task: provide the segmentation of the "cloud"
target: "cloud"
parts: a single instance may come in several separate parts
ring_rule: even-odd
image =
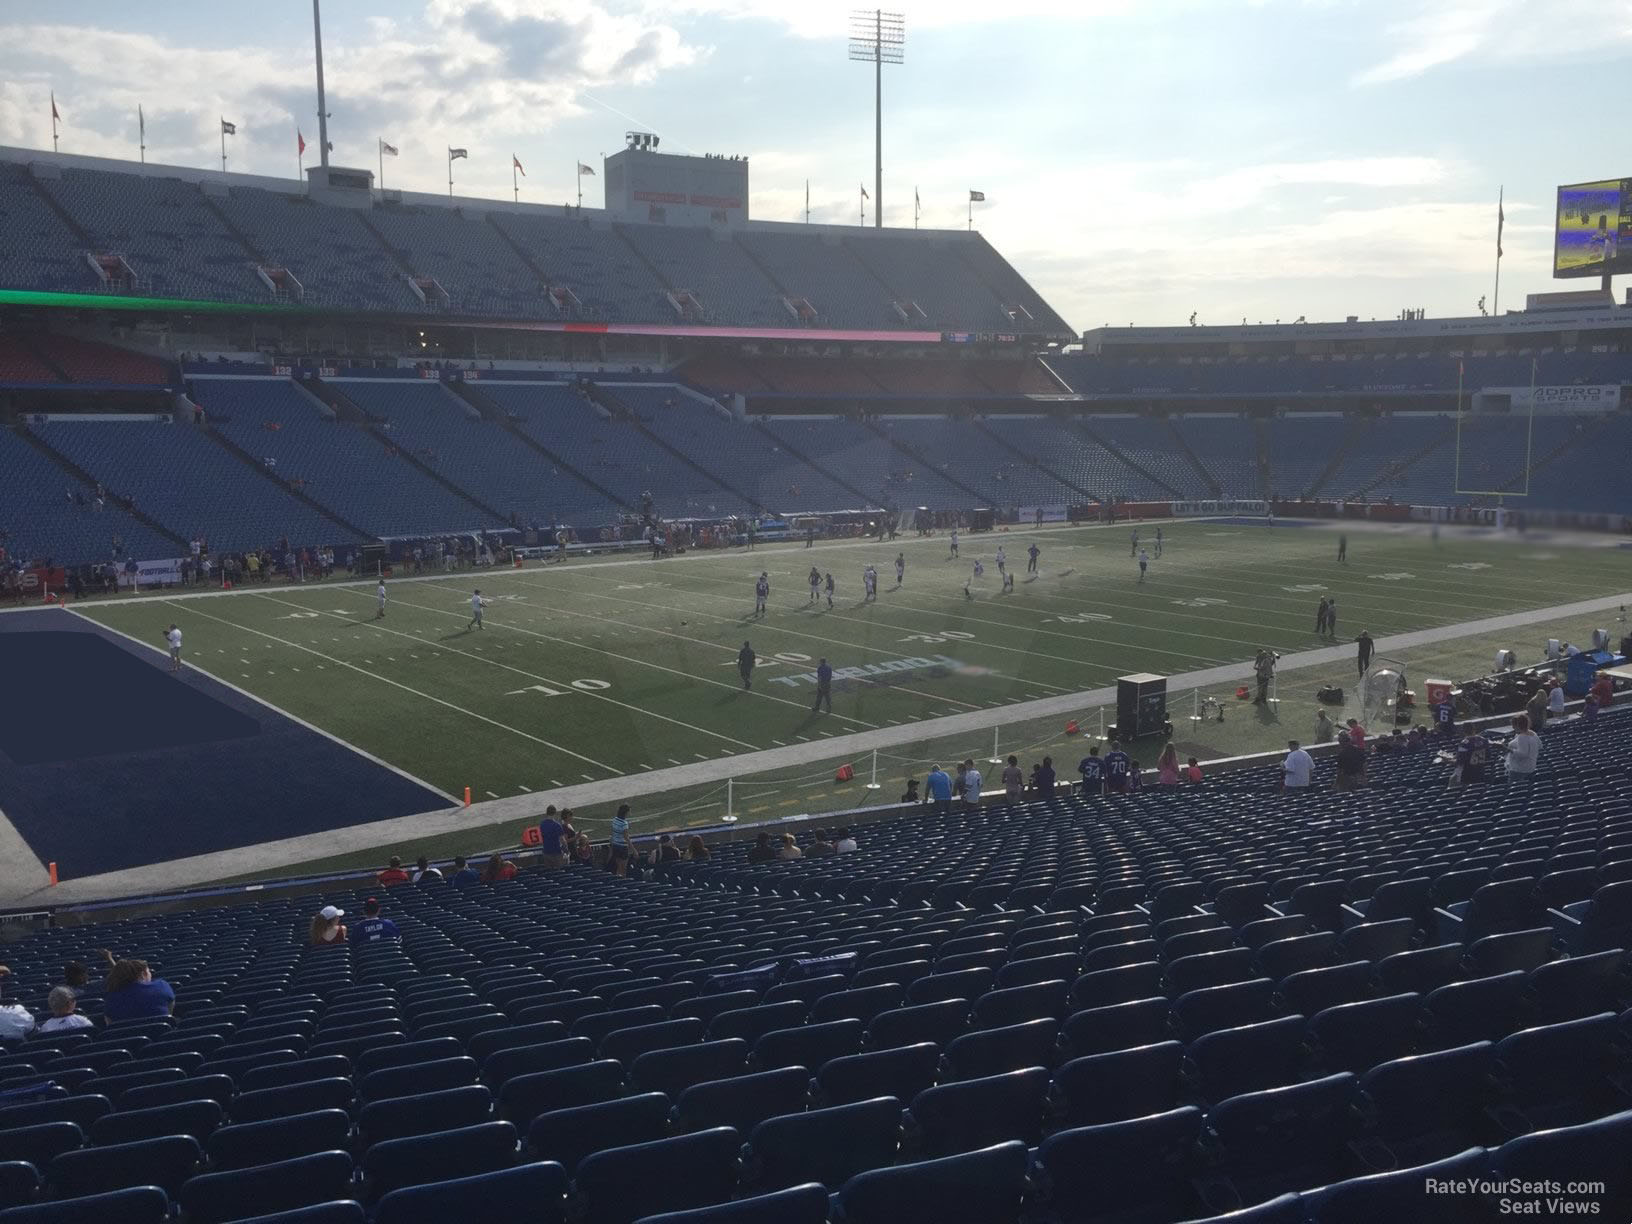
[[[1385,84],[1414,77],[1476,56],[1482,61],[1500,63],[1545,59],[1576,58],[1586,62],[1617,55],[1632,38],[1632,9],[1620,0],[1439,0],[1425,5],[1412,0],[1409,17],[1385,25],[1385,37],[1394,47],[1385,58],[1356,74],[1352,83],[1362,86]]]
[[[902,0],[892,6],[905,17],[909,38],[914,30],[999,23],[1029,18],[1075,23],[1138,10],[1132,0],[1009,0],[1000,6],[978,0],[922,0],[914,4]],[[856,5],[836,0],[645,0],[645,11],[654,17],[675,18],[718,17],[737,20],[748,19],[777,23],[801,38],[845,40]]]

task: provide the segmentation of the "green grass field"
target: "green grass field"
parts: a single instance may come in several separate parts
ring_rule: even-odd
[[[962,559],[951,562],[945,537],[905,538],[892,545],[841,543],[650,560],[589,560],[389,583],[388,614],[377,621],[372,585],[260,586],[220,596],[139,599],[83,605],[81,610],[109,627],[156,645],[172,619],[184,628],[188,662],[447,791],[487,799],[541,791],[1101,687],[1133,669],[1170,674],[1249,660],[1260,645],[1289,653],[1314,647],[1313,606],[1323,592],[1338,597],[1342,640],[1366,628],[1376,637],[1625,590],[1630,558],[1616,550],[1367,531],[1350,532],[1349,564],[1336,563],[1336,531],[1182,521],[1165,526],[1165,552],[1140,584],[1125,528],[1050,529],[962,537]],[[831,713],[813,713],[811,672],[820,656],[839,669]],[[837,579],[835,607],[810,602],[806,575],[812,563]],[[734,656],[746,638],[761,656],[752,691],[742,691]],[[767,616],[753,617],[753,579],[764,568],[773,582]],[[1018,574],[1014,590],[1003,593],[993,558],[1001,542]],[[880,598],[861,601],[861,570],[870,561],[880,570]],[[473,585],[489,600],[484,630],[468,628]],[[1025,550],[1034,538],[1042,549],[1039,575],[1025,574]],[[906,554],[906,583],[895,587],[895,552]],[[987,571],[963,594],[977,554]]]

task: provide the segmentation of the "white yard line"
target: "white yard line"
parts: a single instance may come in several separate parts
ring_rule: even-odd
[[[208,677],[216,683],[296,724],[341,746],[372,763],[447,799],[451,804],[460,802],[455,796],[440,788],[298,716],[194,663],[187,662],[184,649],[184,666]],[[69,607],[70,612],[100,629],[115,635],[167,660],[168,654],[166,649],[103,623]]]

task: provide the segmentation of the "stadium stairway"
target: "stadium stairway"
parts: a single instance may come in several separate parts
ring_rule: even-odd
[[[91,488],[103,487],[97,479],[30,429],[19,426],[17,433],[37,449],[50,458],[78,481]],[[140,523],[176,544],[181,551],[178,557],[188,549],[189,543],[185,537],[154,518],[125,498],[110,491],[107,495],[109,501],[123,510]]]
[[[518,261],[531,271],[538,280],[540,285],[548,288],[551,280],[542,266],[533,257],[530,253],[496,222],[492,214],[487,214],[485,219],[487,223],[514,254]]]
[[[277,475],[263,463],[209,423],[199,426],[199,431],[264,479],[272,481],[287,494],[309,506],[356,537],[363,540],[377,540],[376,536],[347,519],[328,506],[312,497],[295,484]]]
[[[772,444],[794,459],[805,464],[856,496],[860,506],[871,506],[876,499],[845,479],[841,472],[828,467],[794,446],[785,439],[777,436],[757,420],[752,427]]]
[[[1579,447],[1585,453],[1614,453],[1612,447],[1615,418],[1606,416],[1589,421],[1580,434],[1572,430],[1537,458],[1532,457],[1530,463],[1502,487],[1504,492],[1517,492],[1523,496],[1534,477],[1554,463],[1562,456]],[[1599,443],[1605,444],[1605,450],[1599,451]]]
[[[1272,489],[1268,436],[1264,421],[1256,417],[1251,420],[1260,493],[1263,497],[1268,497]]]
[[[1350,455],[1355,443],[1367,434],[1374,423],[1370,418],[1358,418],[1348,423],[1340,440],[1326,466],[1307,489],[1298,491],[1300,497],[1312,497],[1317,495],[1325,485],[1335,477],[1345,461]]]
[[[721,489],[761,512],[771,512],[771,508],[762,504],[759,498],[732,485],[646,427],[632,407],[605,386],[592,383],[587,387],[589,399],[616,417],[624,420],[631,425],[651,444],[671,455]]]
[[[1222,490],[1218,481],[1205,467],[1200,458],[1191,447],[1175,421],[1171,417],[1165,422],[1175,441],[1177,449],[1189,463],[1212,497],[1216,498],[1222,496]]]
[[[1111,441],[1103,431],[1097,432],[1089,427],[1086,422],[1079,422],[1078,426],[1096,444],[1148,482],[1164,490],[1175,498],[1182,498],[1182,493],[1166,482],[1157,478],[1147,469],[1135,462],[1122,450]]]
[[[1430,458],[1448,444],[1454,445],[1455,432],[1454,427],[1436,434],[1428,444],[1379,470],[1357,493],[1369,494],[1372,489],[1383,483],[1399,480],[1418,464]],[[1340,494],[1345,494],[1344,490],[1334,490]]]
[[[992,428],[990,418],[976,418],[975,424],[993,440],[1063,485],[1094,501],[1102,500],[1099,495],[1068,478],[1059,470],[1044,461],[1044,456],[1026,452],[1017,447],[999,430]]]

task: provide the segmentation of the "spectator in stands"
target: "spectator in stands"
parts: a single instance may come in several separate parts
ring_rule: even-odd
[[[565,847],[565,828],[557,818],[555,806],[550,804],[538,827],[540,839],[539,866],[550,871],[564,869],[569,862]]]
[[[1052,799],[1055,793],[1056,775],[1053,765],[1051,756],[1045,756],[1035,776],[1037,794],[1042,799]]]
[[[1016,756],[1010,754],[1000,777],[1004,787],[1005,801],[1010,804],[1020,801],[1023,796],[1025,778]]]
[[[1203,774],[1198,759],[1193,756],[1188,759],[1185,771],[1185,780],[1190,783],[1200,783],[1203,779]]]
[[[426,856],[420,856],[417,861],[415,870],[412,876],[412,883],[417,884],[426,884],[439,882],[443,880],[443,873],[437,868],[431,866]]]
[[[1556,718],[1564,716],[1566,705],[1566,696],[1562,685],[1555,679],[1549,682],[1548,701],[1548,718]]]
[[[1614,687],[1613,680],[1607,675],[1599,673],[1596,677],[1590,691],[1596,697],[1600,710],[1607,709],[1614,703]]]
[[[376,878],[379,886],[386,887],[409,882],[409,877],[406,871],[402,869],[400,856],[393,856],[389,860],[388,867],[380,872]]]
[[[364,902],[364,917],[356,926],[357,943],[373,943],[401,939],[401,932],[395,923],[391,920],[380,916],[381,905],[377,898],[371,897]]]
[[[558,818],[561,824],[564,841],[569,848],[577,840],[578,832],[574,824],[575,817],[572,809],[563,809],[560,813]]]
[[[83,962],[71,961],[64,966],[64,985],[72,991],[77,999],[92,994],[100,993],[102,986],[101,982],[92,982],[88,968]]]
[[[782,844],[777,856],[780,860],[794,860],[802,857],[802,852],[796,841],[795,835],[791,832],[785,832],[782,838]]]
[[[629,804],[621,804],[617,810],[611,823],[610,850],[607,866],[608,871],[619,876],[627,876],[630,854],[629,831]]]
[[[1531,729],[1529,719],[1523,715],[1518,715],[1513,722],[1514,733],[1507,745],[1505,771],[1509,779],[1528,780],[1536,770],[1541,752],[1541,742],[1538,735]]]
[[[514,880],[518,874],[515,864],[511,863],[502,851],[490,856],[480,874],[480,882],[490,884]]]
[[[918,789],[919,784],[917,779],[908,779],[906,783],[906,789],[900,800],[901,804],[918,804],[923,801]]]
[[[835,852],[839,854],[855,852],[859,848],[850,828],[846,827],[840,829],[835,844]]]
[[[70,987],[57,985],[48,993],[47,1004],[52,1014],[50,1018],[40,1023],[36,1029],[41,1034],[93,1028],[92,1020],[77,1012],[77,999]]]
[[[1488,742],[1476,731],[1470,730],[1457,747],[1455,754],[1455,766],[1450,786],[1467,786],[1485,782],[1485,770],[1488,754]]]
[[[804,848],[804,857],[827,857],[837,853],[827,830],[817,829],[814,833],[812,842]]]
[[[1335,725],[1324,708],[1318,708],[1314,729],[1314,739],[1317,744],[1332,742],[1335,734]]]
[[[579,832],[573,842],[572,861],[573,865],[588,866],[593,865],[593,847],[587,833]]]
[[[147,961],[138,959],[120,959],[114,963],[108,974],[105,989],[104,1014],[108,1023],[169,1017],[176,1001],[174,990],[164,979],[155,978]]]
[[[659,835],[657,849],[655,857],[657,864],[662,865],[680,861],[681,855],[679,848],[675,845],[671,834],[666,832]]]
[[[1352,745],[1362,751],[1366,749],[1367,732],[1364,726],[1355,718],[1349,718],[1346,722],[1346,726]]]
[[[1172,741],[1168,741],[1159,757],[1157,765],[1157,785],[1163,787],[1178,786],[1180,779],[1180,768],[1176,748]]]
[[[463,887],[478,882],[481,878],[481,873],[469,866],[465,856],[456,856],[453,863],[455,871],[450,881],[454,886]]]
[[[1301,789],[1311,786],[1314,764],[1313,760],[1309,753],[1301,747],[1298,741],[1291,739],[1288,743],[1288,751],[1282,765],[1283,785],[1286,789]]]
[[[1537,688],[1526,703],[1526,713],[1533,729],[1538,732],[1545,727],[1549,711],[1549,692],[1547,686],[1543,685]]]
[[[963,802],[968,806],[978,806],[981,801],[982,774],[971,760],[966,760],[960,767],[963,783],[962,794]]]
[[[35,1030],[35,1017],[22,1006],[15,1004],[0,1004],[0,1041],[9,1041],[20,1040]],[[0,964],[0,979],[10,976],[9,967]]]
[[[696,862],[708,862],[711,856],[709,849],[700,836],[694,834],[689,840],[686,853],[687,861]]]
[[[315,946],[326,946],[345,943],[347,939],[347,927],[340,921],[345,912],[331,904],[323,907],[313,919],[309,930],[309,943]]]
[[[933,804],[938,815],[945,815],[949,813],[953,790],[951,777],[936,763],[926,777],[926,790],[928,801]]]
[[[776,852],[772,847],[770,837],[768,833],[762,831],[756,835],[755,843],[747,853],[747,863],[754,864],[771,861],[777,857]]]
[[[1365,786],[1366,753],[1355,745],[1348,731],[1340,731],[1337,736],[1339,746],[1336,756],[1335,790],[1344,791],[1356,789]]]

